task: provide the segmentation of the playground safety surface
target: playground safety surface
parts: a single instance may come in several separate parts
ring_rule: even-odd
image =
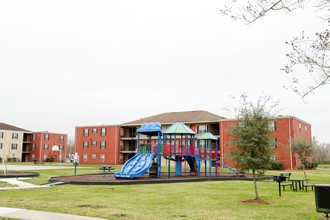
[[[161,178],[151,177],[147,174],[146,174],[139,178],[135,179],[116,179],[113,174],[88,174],[72,176],[67,176],[51,177],[48,182],[59,182],[69,184],[95,185],[114,185],[137,184],[145,184],[168,183],[188,182],[209,181],[213,181],[244,180],[249,181],[253,180],[251,174],[237,175],[233,173],[225,173],[221,172],[218,176],[205,176],[203,172],[200,177],[186,173],[181,176],[176,176],[172,172],[169,177],[167,173],[162,173]],[[273,179],[269,176],[265,176],[257,179],[260,180]]]

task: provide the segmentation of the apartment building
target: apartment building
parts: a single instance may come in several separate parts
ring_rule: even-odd
[[[88,164],[119,164],[123,162],[121,155],[119,152],[120,136],[120,126],[116,125],[100,125],[96,126],[75,127],[75,148],[78,153],[79,159],[79,163]]]
[[[53,157],[57,163],[60,161],[60,156],[62,156],[62,160],[65,160],[66,155],[67,143],[67,134],[63,134],[44,132],[34,132],[11,125],[4,123],[0,123],[0,157],[6,159],[6,161],[28,162],[39,161],[41,162],[46,160],[48,158]],[[54,145],[58,145],[60,150],[58,151],[52,151]]]
[[[68,139],[67,134],[54,133],[46,132],[48,131],[44,131],[42,132],[33,132],[31,135],[31,144],[29,161],[35,161],[42,162],[47,160],[47,158],[54,158],[54,162],[65,162],[66,158],[66,155]],[[54,149],[57,148],[53,146],[58,146],[58,149]]]
[[[291,116],[279,116],[269,123],[269,127],[271,134],[274,139],[273,143],[272,148],[274,155],[274,159],[283,163],[285,169],[298,169],[300,166],[300,162],[297,155],[292,152],[291,146],[292,140],[298,139],[307,141],[312,143],[312,133],[310,124],[298,118]],[[221,160],[230,166],[235,166],[227,156],[231,148],[230,141],[233,137],[227,132],[238,123],[234,120],[222,120],[220,123],[220,140]]]
[[[143,123],[159,122],[162,126],[163,131],[176,122],[183,122],[189,127],[197,133],[196,137],[204,133],[209,132],[219,138],[220,154],[221,160],[229,165],[234,166],[228,155],[230,147],[230,141],[232,138],[228,132],[238,121],[232,120],[204,111],[186,111],[184,112],[169,112],[156,115],[117,125],[105,126],[88,126],[76,127],[76,141],[75,148],[80,158],[80,163],[87,164],[123,164],[137,153],[137,135],[136,131]],[[282,162],[285,169],[297,169],[300,165],[296,155],[291,150],[291,140],[299,138],[308,141],[312,141],[311,130],[311,125],[295,117],[289,116],[279,116],[270,123],[270,127],[274,141],[273,152],[274,150],[274,159]],[[147,141],[146,137],[141,136],[140,141]],[[100,128],[107,132],[102,136]],[[105,148],[100,146],[106,146]]]
[[[28,159],[29,152],[30,146],[30,137],[32,132],[15,126],[4,123],[0,123],[0,157],[10,161],[27,161]]]

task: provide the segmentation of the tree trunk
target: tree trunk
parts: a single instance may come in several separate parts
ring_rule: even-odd
[[[254,187],[255,193],[255,199],[259,199],[258,191],[257,186],[256,179],[255,170],[254,169],[252,170],[253,176]]]

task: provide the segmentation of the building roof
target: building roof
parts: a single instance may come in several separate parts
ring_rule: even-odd
[[[145,123],[158,122],[162,124],[172,124],[176,122],[192,123],[213,122],[218,122],[223,119],[225,119],[225,118],[208,112],[206,111],[184,111],[182,112],[172,112],[164,113],[144,118],[122,124],[122,126],[135,125],[140,125]]]
[[[0,130],[9,130],[16,131],[31,132],[25,129],[20,128],[15,126],[4,123],[1,123],[0,121]]]

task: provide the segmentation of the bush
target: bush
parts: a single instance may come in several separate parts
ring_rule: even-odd
[[[10,162],[16,162],[18,160],[14,157],[12,158],[7,158],[7,161]]]
[[[318,164],[317,162],[308,162],[306,166],[306,169],[313,169],[317,168]]]
[[[54,158],[52,157],[51,158],[47,158],[46,157],[45,162],[54,162]]]
[[[282,162],[278,161],[272,161],[271,168],[271,170],[282,170],[284,166]]]

